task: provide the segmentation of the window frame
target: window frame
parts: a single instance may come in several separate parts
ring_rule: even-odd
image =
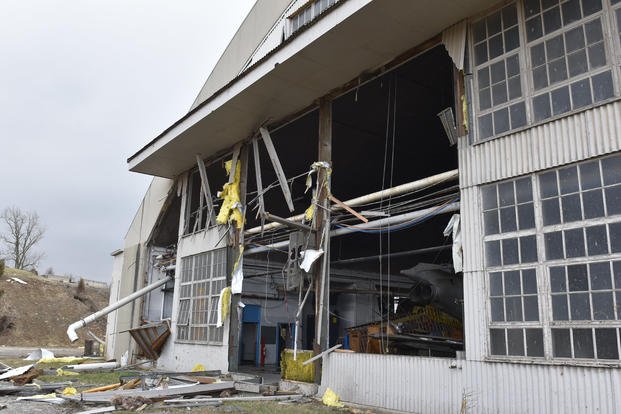
[[[605,189],[611,186],[621,186],[620,183],[606,184],[603,174],[604,169],[603,160],[616,157],[621,159],[621,152],[615,153],[535,172],[522,176],[486,184],[480,186],[479,197],[483,249],[486,332],[486,360],[492,361],[593,366],[606,367],[621,367],[621,304],[617,298],[617,291],[621,297],[621,288],[615,285],[613,262],[621,262],[621,251],[614,252],[609,224],[621,224],[621,211],[608,215]],[[584,218],[566,223],[544,225],[542,205],[543,197],[540,190],[539,176],[547,172],[556,171],[575,166],[580,176],[579,166],[596,160],[599,166],[601,185],[597,188],[601,189],[605,209],[603,217]],[[609,292],[605,290],[587,289],[591,320],[554,320],[553,312],[552,297],[562,292],[553,292],[550,280],[550,272],[552,268],[562,266],[566,267],[576,264],[585,264],[588,268],[590,263],[610,262],[612,283],[610,289],[613,297],[613,319],[595,319],[591,297],[592,293]],[[514,232],[486,235],[483,225],[483,206],[483,187],[519,180],[526,177],[531,179],[535,218],[535,228]],[[492,290],[490,282],[490,273],[503,272],[527,268],[536,268],[539,322],[518,321],[508,322],[492,321],[492,297]],[[593,341],[593,356],[598,352],[595,337],[597,328],[611,328],[617,331],[617,359],[558,357],[554,357],[552,329],[575,329],[585,328],[590,329]],[[606,225],[606,231],[608,252],[589,256],[586,230],[583,230],[585,255],[567,258],[563,241],[563,258],[546,259],[545,235],[550,232],[577,229],[585,229],[599,225]],[[539,326],[543,329],[543,341],[544,357],[525,356],[507,355],[492,355],[491,328],[530,328]],[[531,234],[532,230],[536,233],[538,261],[530,264],[487,266],[485,242]],[[571,343],[570,350],[574,352],[573,337],[570,330]],[[557,188],[560,183],[560,176],[556,172]],[[567,286],[565,293],[568,299],[571,292]],[[567,313],[571,314],[571,308],[568,300]],[[585,191],[579,186],[579,194]],[[589,272],[587,279],[591,281]],[[508,349],[507,342],[504,349]],[[587,187],[586,191],[593,190]]]
[[[220,293],[219,286],[226,287],[228,280],[228,248],[224,247],[184,257],[178,262],[181,266],[178,304],[176,318],[176,331],[175,342],[181,343],[217,345],[223,345],[224,339],[224,326],[216,328],[217,316],[217,305]],[[200,286],[205,284],[210,288],[203,294],[197,295],[196,293]],[[193,338],[193,333],[197,329],[204,329],[204,334],[199,338]],[[201,309],[201,314],[197,319],[197,312],[194,308],[201,303],[205,305]],[[201,270],[206,270],[206,274],[200,275]]]
[[[468,19],[468,33],[467,52],[470,64],[469,101],[472,107],[469,136],[470,145],[477,145],[518,133],[537,126],[541,125],[616,101],[621,100],[621,73],[619,69],[621,58],[621,41],[618,34],[621,30],[621,22],[617,25],[615,11],[621,8],[621,2],[613,5],[611,0],[601,0],[603,6],[601,10],[548,34],[545,34],[529,43],[526,36],[526,17],[524,13],[524,0],[515,0],[508,2],[503,2],[483,12]],[[484,66],[491,66],[490,59],[480,66],[476,65],[474,53],[474,29],[475,23],[490,16],[511,4],[515,4],[517,8],[518,24],[520,44],[518,48],[493,59],[493,61],[505,59],[514,53],[518,53],[522,91],[522,99],[525,103],[526,113],[526,125],[484,138],[480,138],[479,123],[479,117],[509,106],[508,101],[500,105],[493,106],[483,111],[479,109],[478,69]],[[607,65],[564,80],[535,91],[530,52],[531,47],[559,35],[563,36],[567,31],[591,21],[600,17],[602,28],[604,49],[608,60]],[[612,73],[613,96],[596,102],[539,120],[535,120],[533,101],[534,97],[556,90],[565,86],[569,87],[572,83],[591,78],[608,70]],[[510,102],[516,103],[521,101],[517,99]],[[590,87],[591,95],[594,93]]]

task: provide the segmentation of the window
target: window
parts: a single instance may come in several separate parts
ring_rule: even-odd
[[[527,125],[539,122],[610,99],[614,96],[613,55],[613,45],[606,35],[608,28],[608,4],[603,5],[601,0],[524,0],[509,5],[473,23],[471,32],[476,92],[476,140],[484,140]],[[621,17],[621,4],[615,13]]]
[[[223,339],[223,327],[217,328],[217,306],[221,290],[226,286],[227,268],[227,249],[225,248],[181,258],[181,272],[180,297],[177,324],[177,341],[221,344]]]
[[[619,360],[621,327],[621,153],[486,186],[481,187],[485,258],[487,274],[489,325],[489,353],[493,356],[529,357],[551,359],[577,359],[602,361]]]
[[[307,24],[316,18],[327,9],[333,5],[338,0],[311,0],[301,8],[288,17],[290,24],[290,29],[289,36],[298,30],[298,29]]]

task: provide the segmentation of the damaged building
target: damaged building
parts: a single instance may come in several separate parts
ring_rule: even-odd
[[[188,371],[199,362],[207,369],[240,372],[278,369],[285,352],[320,354],[338,345],[347,352],[326,353],[314,362],[314,380],[349,402],[406,412],[611,412],[620,411],[621,245],[621,71],[621,2],[614,0],[471,0],[401,1],[359,0],[257,0],[213,70],[188,113],[128,159],[129,170],[154,178],[114,260],[111,305],[134,294],[120,309],[108,314],[107,356],[153,359],[161,369]]]

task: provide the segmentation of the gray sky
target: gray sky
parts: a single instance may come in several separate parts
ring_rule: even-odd
[[[28,210],[36,210],[47,227],[47,233],[40,247],[47,255],[39,270],[43,271],[51,265],[57,274],[70,274],[109,281],[112,261],[109,252],[122,247],[123,238],[150,180],[148,176],[128,172],[125,159],[187,112],[212,68],[255,0],[216,1],[110,0],[37,1],[21,0],[4,0],[0,10],[0,208],[12,205]]]

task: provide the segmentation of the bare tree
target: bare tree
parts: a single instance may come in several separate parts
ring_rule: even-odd
[[[0,241],[3,245],[3,253],[6,258],[14,262],[14,267],[18,269],[34,269],[45,255],[43,253],[34,251],[34,247],[44,237],[45,229],[40,222],[38,214],[34,211],[30,212],[23,211],[17,207],[9,207],[4,209],[0,215],[0,219],[4,222],[6,228],[0,235]]]

